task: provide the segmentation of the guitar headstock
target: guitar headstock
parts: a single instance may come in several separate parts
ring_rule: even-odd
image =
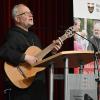
[[[66,30],[65,31],[66,37],[69,38],[73,36],[74,36],[74,34],[76,31],[77,30],[75,26],[72,26],[70,27]]]
[[[65,29],[65,34],[60,37],[59,38],[60,41],[62,42],[68,38],[72,37],[73,35],[74,37],[74,34],[77,30],[75,26],[73,26],[69,27],[66,31]]]

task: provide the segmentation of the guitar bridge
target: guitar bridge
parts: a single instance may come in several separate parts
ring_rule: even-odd
[[[26,79],[27,79],[27,77],[19,66],[17,66],[17,69],[22,76]]]

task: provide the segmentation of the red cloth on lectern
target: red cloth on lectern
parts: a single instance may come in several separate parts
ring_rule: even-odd
[[[94,72],[94,62],[90,62],[90,63],[84,65],[83,72],[83,74],[93,74]],[[74,74],[79,74],[79,67],[75,68],[74,69]],[[98,69],[100,72],[100,58],[98,62],[99,69]]]

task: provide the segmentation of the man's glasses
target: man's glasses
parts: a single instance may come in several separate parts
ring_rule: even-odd
[[[32,14],[33,16],[33,13],[31,12],[26,12],[16,15],[17,16],[25,15],[29,15]]]

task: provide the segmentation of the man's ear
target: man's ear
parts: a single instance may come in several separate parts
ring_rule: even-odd
[[[19,22],[19,19],[16,15],[15,20],[17,22]]]

